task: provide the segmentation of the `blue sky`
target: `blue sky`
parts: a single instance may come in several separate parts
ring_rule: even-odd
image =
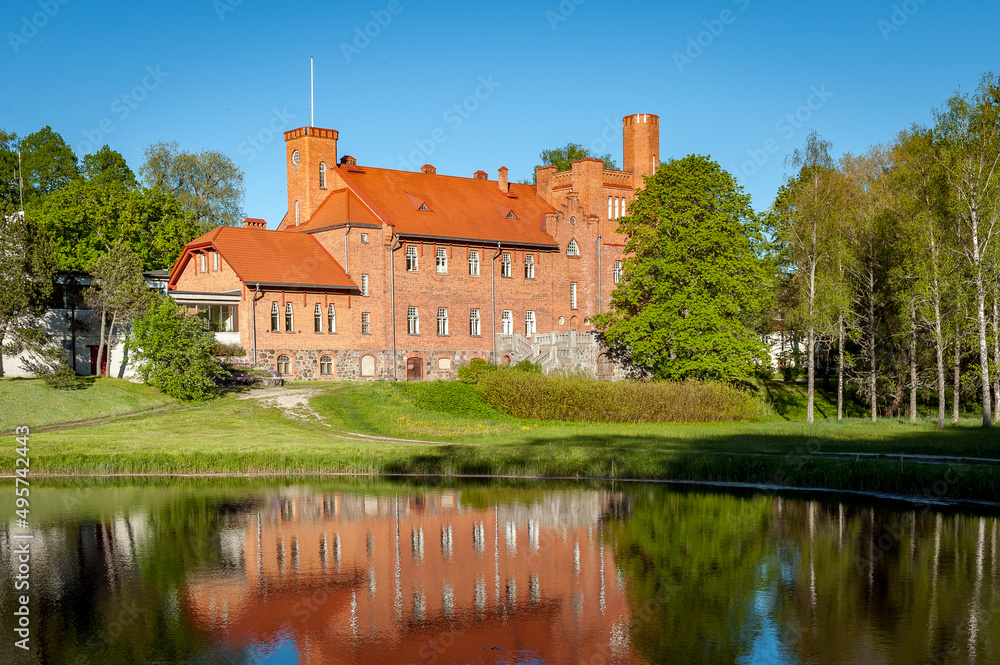
[[[108,142],[138,171],[144,147],[157,140],[175,140],[188,150],[217,149],[228,155],[246,171],[246,213],[276,225],[286,208],[283,131],[309,123],[309,56],[315,56],[315,125],[340,130],[340,154],[353,154],[361,164],[394,168],[433,163],[440,173],[468,176],[480,168],[492,174],[506,164],[514,181],[529,177],[541,150],[574,141],[612,154],[621,167],[621,117],[630,113],[654,113],[660,116],[662,158],[708,153],[744,184],[758,210],[767,209],[785,175],[784,159],[814,128],[840,152],[860,152],[916,122],[929,123],[932,110],[958,89],[971,90],[998,59],[1000,7],[992,2],[928,0],[802,3],[755,0],[630,3],[585,0],[491,3],[426,2],[419,0],[356,0],[352,3],[237,0],[90,2],[83,0],[4,0],[0,15],[6,46],[0,50],[0,127],[25,135],[49,124],[82,156]]]

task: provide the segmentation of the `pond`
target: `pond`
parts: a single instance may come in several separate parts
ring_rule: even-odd
[[[302,479],[258,481],[217,480],[32,483],[29,531],[15,524],[14,487],[9,481],[0,488],[0,508],[9,516],[0,538],[0,560],[8,572],[0,582],[0,604],[5,626],[0,662],[109,665],[144,663],[378,663],[682,663],[741,664],[1000,663],[1000,592],[997,562],[998,519],[992,515],[929,511],[924,505],[860,503],[837,499],[632,484],[478,483],[450,481],[428,486],[408,482]],[[29,593],[28,652],[16,647],[20,596]],[[18,561],[25,541],[31,542],[27,574]]]

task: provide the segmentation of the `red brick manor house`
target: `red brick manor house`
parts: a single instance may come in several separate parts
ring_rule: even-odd
[[[419,173],[363,166],[350,156],[338,157],[338,131],[305,126],[285,133],[289,209],[277,230],[267,230],[264,220],[246,219],[243,228],[221,227],[188,244],[172,269],[168,289],[178,304],[194,307],[211,320],[218,338],[241,344],[258,365],[294,379],[396,379],[453,378],[456,366],[477,357],[504,362],[530,358],[547,369],[583,369],[607,376],[615,371],[590,332],[587,318],[605,309],[622,270],[623,240],[615,230],[635,192],[660,164],[658,116],[639,113],[623,118],[624,170],[609,170],[596,158],[573,162],[571,171],[557,172],[553,165],[537,169],[537,185],[509,183],[507,168],[501,167],[494,181],[483,170],[466,177],[444,176],[426,164]]]

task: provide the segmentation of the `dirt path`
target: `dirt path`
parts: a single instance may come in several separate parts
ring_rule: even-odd
[[[318,412],[313,409],[310,403],[310,399],[323,393],[320,389],[312,388],[302,388],[294,389],[279,387],[270,387],[250,390],[237,399],[245,400],[250,399],[256,400],[263,406],[280,409],[285,416],[295,420],[304,421],[315,421],[328,427],[330,426]]]

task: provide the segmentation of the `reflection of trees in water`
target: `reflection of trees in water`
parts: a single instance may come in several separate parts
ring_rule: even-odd
[[[634,644],[650,662],[732,663],[736,662],[825,663],[1000,663],[1000,603],[996,561],[997,519],[921,512],[902,513],[766,497],[741,498],[719,495],[649,493],[636,496],[632,516],[611,529],[619,564],[630,573],[630,600],[635,616],[632,629]]]

